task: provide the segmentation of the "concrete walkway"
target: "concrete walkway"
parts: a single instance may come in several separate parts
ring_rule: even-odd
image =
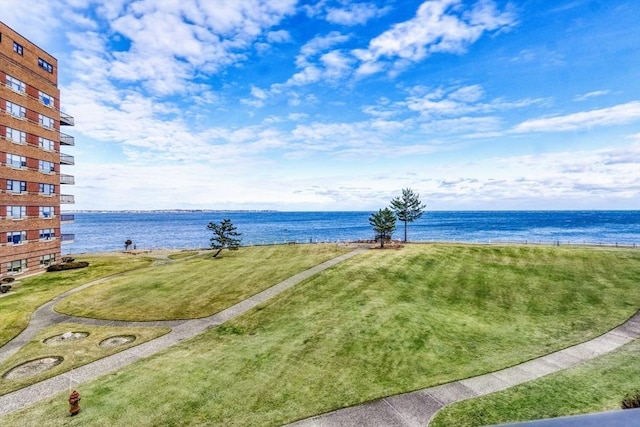
[[[41,328],[57,323],[66,322],[100,325],[123,326],[167,326],[172,328],[171,332],[163,336],[75,369],[8,394],[0,396],[0,416],[13,412],[60,393],[68,391],[70,384],[82,383],[114,371],[184,340],[192,337],[243,314],[251,309],[316,274],[360,253],[366,249],[357,249],[325,262],[293,276],[245,300],[209,317],[191,320],[146,322],[130,322],[89,319],[64,315],[54,312],[53,307],[60,299],[113,277],[102,279],[89,283],[60,295],[39,308],[33,313],[28,327],[20,334],[0,349],[0,362],[4,361],[32,339]]]
[[[399,395],[384,398],[299,421],[289,425],[297,427],[334,427],[345,426],[390,427],[427,426],[437,412],[446,405],[495,392],[554,373],[610,352],[640,337],[640,311],[626,322],[614,329],[594,339],[503,370]]]

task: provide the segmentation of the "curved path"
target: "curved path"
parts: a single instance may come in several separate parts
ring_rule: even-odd
[[[596,338],[568,348],[498,371],[408,393],[388,397],[313,417],[290,424],[296,427],[380,426],[391,427],[428,426],[435,414],[446,405],[495,392],[563,370],[572,366],[608,353],[640,337],[640,310],[623,324]]]
[[[75,317],[56,313],[52,308],[62,298],[114,277],[100,279],[63,293],[34,311],[28,326],[24,331],[0,349],[0,362],[5,360],[30,341],[41,328],[57,323],[68,322],[100,325],[123,326],[167,326],[172,328],[171,332],[155,339],[64,373],[13,392],[0,396],[0,416],[10,413],[67,390],[72,383],[83,383],[104,374],[112,372],[140,359],[146,357],[186,339],[194,336],[234,318],[316,274],[360,253],[366,249],[356,249],[297,274],[257,294],[209,317],[190,320],[139,322],[112,321]]]

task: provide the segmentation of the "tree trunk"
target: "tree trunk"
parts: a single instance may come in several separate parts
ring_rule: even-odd
[[[219,249],[218,249],[216,253],[213,256],[213,258],[215,258],[219,255],[222,250],[222,248],[221,248]]]
[[[407,240],[407,222],[405,219],[404,224],[404,241],[406,244]]]

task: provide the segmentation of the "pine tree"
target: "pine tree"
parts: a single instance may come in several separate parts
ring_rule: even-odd
[[[391,208],[399,220],[404,222],[404,242],[407,242],[407,224],[420,218],[422,215],[426,206],[422,204],[419,198],[419,194],[413,192],[410,188],[402,189],[402,196],[394,198],[391,202]]]
[[[213,256],[215,259],[225,247],[230,250],[237,250],[240,245],[241,239],[237,238],[242,234],[237,232],[237,228],[232,223],[230,219],[225,219],[219,224],[212,222],[208,224],[207,229],[211,230],[214,235],[210,240],[212,249],[217,250],[217,251]]]
[[[376,240],[380,239],[381,248],[383,248],[385,241],[391,238],[392,234],[396,227],[396,218],[393,213],[388,207],[384,209],[381,209],[376,213],[371,214],[369,218],[370,225],[372,226],[376,234]]]

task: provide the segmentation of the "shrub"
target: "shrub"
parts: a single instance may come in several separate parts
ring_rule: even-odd
[[[83,268],[89,266],[89,263],[85,261],[79,261],[77,262],[69,262],[61,264],[52,265],[47,268],[47,272],[51,272]]]
[[[640,408],[640,390],[636,390],[626,395],[622,401],[621,404],[622,409]]]
[[[65,263],[69,263],[74,261],[75,260],[74,258],[69,256],[64,256],[66,257],[62,257],[62,262]]]
[[[1,278],[0,283],[11,283],[15,281],[15,278],[11,277],[6,277],[2,279]]]

